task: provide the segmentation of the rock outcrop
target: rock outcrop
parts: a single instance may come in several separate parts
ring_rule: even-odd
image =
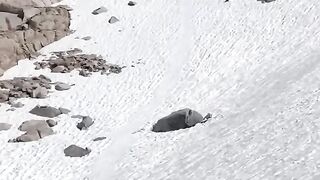
[[[18,59],[30,58],[35,55],[38,50],[47,45],[62,38],[63,37],[69,34],[70,15],[67,9],[61,6],[53,7],[42,7],[44,6],[48,6],[52,3],[59,2],[56,0],[28,0],[24,1],[12,0],[0,0],[0,71],[2,76],[3,71],[17,64]]]
[[[9,142],[25,142],[36,141],[43,138],[54,134],[54,132],[51,127],[55,126],[57,123],[53,120],[45,120],[47,121],[41,120],[28,120],[30,121],[26,121],[21,124],[18,129],[21,131],[24,131],[25,133],[18,137],[14,139],[9,140]]]

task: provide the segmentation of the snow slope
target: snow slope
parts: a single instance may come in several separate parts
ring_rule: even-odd
[[[263,4],[255,0],[231,0],[227,4],[220,0],[137,0],[137,5],[133,7],[126,6],[127,1],[121,0],[106,1],[98,0],[85,1],[77,0],[66,0],[60,3],[72,6],[72,28],[75,33],[43,49],[42,53],[79,47],[88,53],[100,54],[110,62],[129,66],[118,75],[104,76],[97,74],[87,78],[79,77],[76,73],[66,74],[52,74],[47,70],[35,71],[31,61],[20,61],[19,65],[6,72],[2,79],[23,76],[44,74],[55,80],[77,84],[71,90],[63,92],[53,92],[49,99],[38,100],[22,99],[26,106],[13,112],[6,112],[7,106],[0,106],[1,122],[8,122],[13,124],[12,130],[0,133],[0,179],[52,179],[77,180],[86,178],[91,180],[122,179],[298,179],[320,179],[320,146],[319,142],[320,120],[320,80],[320,2],[316,0],[280,0]],[[75,126],[77,121],[65,115],[57,118],[59,125],[54,128],[56,135],[45,138],[37,142],[8,144],[7,140],[21,134],[16,129],[22,121],[32,119],[42,119],[27,113],[36,104],[67,107],[72,110],[72,114],[89,115],[95,119],[95,124],[87,131],[78,131]],[[157,119],[183,107],[190,107],[202,113],[212,112],[215,117],[209,122],[189,129],[166,133],[151,133],[150,128]],[[89,147],[93,150],[89,156],[82,158],[64,158],[63,149],[71,144]],[[96,16],[91,15],[91,11],[103,5],[110,11]],[[118,17],[121,21],[111,25],[106,22],[112,16]],[[107,140],[95,142],[91,140],[98,136],[106,136]],[[92,36],[90,42],[74,38],[77,37]],[[142,63],[135,64],[140,58]]]

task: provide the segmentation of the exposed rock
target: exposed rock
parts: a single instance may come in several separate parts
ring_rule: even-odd
[[[10,104],[13,104],[13,99],[20,98],[25,98],[29,97],[34,98],[46,98],[48,93],[51,88],[50,82],[52,81],[50,79],[42,75],[41,75],[37,77],[15,77],[14,79],[8,80],[0,80],[0,88],[5,89],[5,90],[0,91],[0,102],[6,102],[10,100],[11,98]]]
[[[46,120],[46,123],[50,126],[48,127],[52,127],[57,125],[57,122],[53,120],[49,119],[50,120]]]
[[[10,129],[12,125],[7,123],[0,123],[0,131],[2,131],[9,130]]]
[[[94,141],[100,141],[106,139],[106,137],[98,137],[94,139],[92,140]]]
[[[62,114],[67,114],[71,112],[69,109],[63,108],[60,107],[59,109]]]
[[[40,106],[38,105],[32,109],[29,113],[40,116],[45,117],[52,118],[60,115],[61,114],[62,114],[60,110],[50,106]]]
[[[75,145],[72,145],[68,146],[68,147],[64,149],[64,152],[65,156],[72,157],[82,157],[87,155],[90,154],[91,150],[89,148],[85,148],[85,149]]]
[[[119,19],[114,16],[113,16],[107,21],[111,24],[115,23],[119,21]]]
[[[192,110],[187,108],[188,109],[182,109],[174,112],[167,116],[160,119],[157,123],[153,125],[152,131],[157,132],[166,132],[171,131],[188,128],[193,126],[197,124],[197,123],[201,123],[203,120],[203,118],[201,114],[196,111]]]
[[[94,54],[76,54],[82,50],[78,49],[73,49],[75,50],[54,52],[52,53],[57,57],[51,57],[43,62],[37,62],[35,63],[36,67],[45,68],[50,68],[52,72],[63,73],[71,72],[71,71],[75,69],[79,70],[79,75],[86,77],[90,75],[91,75],[92,72],[101,72],[101,74],[120,73],[124,67],[121,67],[117,65],[107,64],[106,60],[102,59],[103,58]]]
[[[50,135],[54,134],[54,131],[50,128],[57,124],[52,121],[54,120],[50,120],[50,126],[47,119],[47,121],[41,120],[29,120],[31,121],[26,121],[21,124],[18,129],[21,131],[25,131],[25,133],[14,139],[8,141],[11,142],[26,142],[35,141]]]
[[[94,122],[91,117],[87,116],[83,116],[85,117],[82,117],[82,121],[81,122],[77,124],[77,128],[81,130],[87,130]]]
[[[96,15],[107,12],[107,8],[106,8],[102,6],[96,9],[91,13],[94,15]]]
[[[45,46],[69,34],[70,16],[68,10],[62,7],[40,7],[47,4],[48,5],[56,0],[46,0],[46,3],[38,3],[45,0],[32,1],[28,0],[24,1],[12,0],[13,1],[5,0],[0,0],[0,68],[5,70],[17,64],[18,59],[30,58],[38,53],[35,53]]]
[[[135,6],[136,4],[136,2],[130,1],[128,3],[129,6]]]
[[[57,65],[54,69],[53,67],[51,72],[58,73],[62,73],[66,72],[67,68],[61,65],[58,66]]]
[[[5,91],[0,91],[0,103],[8,101],[9,97],[9,92]]]
[[[82,39],[87,41],[88,40],[92,39],[91,38],[90,36],[85,36],[87,37],[83,37]]]
[[[58,83],[57,84],[55,87],[56,90],[61,91],[69,90],[71,87],[70,85],[65,83],[60,82]]]

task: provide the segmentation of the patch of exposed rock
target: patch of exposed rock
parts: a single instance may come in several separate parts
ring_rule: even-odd
[[[87,130],[94,122],[91,117],[87,116],[83,116],[82,119],[82,121],[81,122],[77,124],[77,128],[80,130]]]
[[[52,118],[56,117],[62,114],[67,114],[71,111],[65,108],[61,108],[61,107],[58,109],[54,107],[48,106],[40,106],[38,105],[33,108],[33,109],[29,111],[29,113],[39,116],[45,117]]]
[[[36,52],[45,46],[55,41],[56,41],[69,34],[70,15],[67,9],[61,6],[55,7],[42,7],[44,6],[48,6],[52,3],[56,3],[58,0],[28,0],[24,1],[12,0],[0,0],[0,75],[2,75],[3,71],[17,64],[18,59],[22,59],[29,58],[37,54]]]
[[[153,125],[152,131],[155,132],[167,132],[176,130],[189,128],[194,126],[198,123],[200,123],[204,122],[204,119],[200,113],[194,110],[192,110],[188,108],[184,109],[183,109],[173,112],[167,116],[162,118],[161,119],[157,121],[157,123]],[[205,118],[209,118],[208,114]]]
[[[37,77],[15,77],[14,79],[8,80],[1,80],[0,83],[0,102],[6,102],[12,99],[23,98],[45,98],[51,88],[50,84],[51,80],[45,76],[41,75]],[[17,106],[21,106],[19,103]]]
[[[113,73],[117,74],[121,72],[123,67],[121,67],[117,65],[108,64],[101,56],[98,56],[94,54],[76,54],[82,50],[76,49],[68,51],[54,52],[55,57],[50,57],[50,59],[48,59],[42,62],[38,62],[34,63],[36,67],[35,69],[46,68],[50,68],[52,73],[68,73],[74,70],[79,70],[79,75],[84,76],[86,77],[91,75],[92,72],[101,72],[101,74],[107,74]]]
[[[108,11],[107,8],[106,8],[102,6],[98,8],[93,11],[92,12],[93,15],[96,15],[107,12]]]
[[[54,132],[51,127],[55,126],[57,123],[53,120],[45,120],[47,121],[41,120],[28,120],[30,121],[26,121],[21,124],[18,129],[21,131],[25,131],[25,133],[18,137],[14,139],[9,140],[9,142],[25,142],[36,141],[50,135],[54,134]]]
[[[76,145],[72,145],[68,146],[68,147],[64,149],[64,152],[65,156],[72,157],[82,157],[87,155],[92,151],[88,148],[83,148]]]

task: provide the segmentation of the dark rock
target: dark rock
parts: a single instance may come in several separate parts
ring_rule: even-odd
[[[91,117],[87,116],[83,116],[85,117],[82,117],[82,121],[81,122],[77,124],[77,128],[81,130],[85,130],[89,128],[94,122]]]
[[[167,116],[160,119],[157,123],[153,125],[152,131],[157,132],[166,132],[171,131],[188,128],[193,126],[197,124],[197,123],[201,123],[203,119],[202,115],[196,111],[192,110],[187,108],[188,109],[182,109],[174,112]]]
[[[15,103],[11,104],[11,107],[18,108],[20,108],[24,106],[24,104],[20,102]]]
[[[40,116],[45,117],[52,118],[57,116],[61,114],[61,111],[60,110],[53,107],[47,106],[38,106],[34,107],[30,112],[29,110],[29,113]]]
[[[107,12],[108,10],[104,7],[102,6],[96,9],[91,13],[94,15],[96,15]]]
[[[85,149],[75,145],[72,145],[68,146],[68,147],[64,149],[64,152],[65,156],[72,157],[82,157],[87,155],[90,154],[91,150],[89,148],[85,148]]]
[[[0,123],[0,131],[5,131],[10,129],[12,125],[7,123]]]
[[[106,139],[106,137],[98,137],[94,139],[92,140],[94,141],[100,141]]]
[[[136,2],[130,1],[128,3],[129,6],[135,6],[136,4]]]

